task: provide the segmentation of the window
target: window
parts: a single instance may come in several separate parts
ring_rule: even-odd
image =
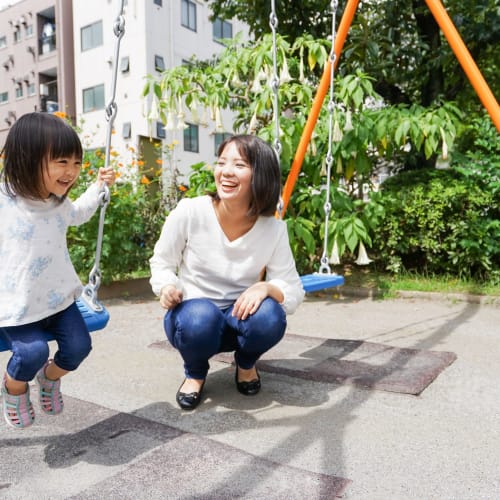
[[[23,88],[22,83],[17,83],[15,89],[15,94],[16,98],[22,98],[23,96]]]
[[[217,18],[213,23],[213,39],[217,41],[223,39],[230,39],[233,37],[232,30],[232,24],[219,18]]]
[[[199,152],[199,136],[198,125],[188,124],[187,123],[188,127],[184,130],[183,137],[184,147],[184,151],[187,151],[197,153]]]
[[[6,47],[7,45],[7,38],[4,34],[4,36],[0,36],[0,48]]]
[[[162,0],[154,0],[154,4],[160,6],[161,8],[162,4]]]
[[[130,139],[131,137],[131,122],[127,122],[123,123],[122,133],[122,137],[125,139]]]
[[[8,93],[7,91],[5,92],[0,92],[0,104],[2,104],[8,102]]]
[[[232,134],[228,133],[215,133],[214,138],[214,143],[215,153],[214,151],[215,156],[218,156],[218,150],[221,143],[228,138],[232,136]]]
[[[165,65],[163,57],[158,55],[155,55],[155,70],[160,72],[165,70]]]
[[[196,9],[196,5],[193,1],[189,0],[181,0],[181,25],[194,31],[198,30],[197,29]]]
[[[104,83],[96,86],[88,88],[83,90],[83,112],[88,112],[97,110],[105,108],[104,97]]]
[[[81,28],[81,50],[84,51],[94,48],[103,44],[103,34],[102,21],[98,21],[94,23]]]
[[[28,37],[33,36],[33,26],[31,23],[30,25],[26,25],[25,30],[25,37],[28,38]]]
[[[28,83],[27,86],[27,94],[30,96],[32,96],[36,94],[35,83]]]
[[[21,41],[21,30],[19,27],[15,29],[14,34],[14,43],[17,43]]]
[[[156,136],[161,139],[165,139],[166,138],[166,134],[165,127],[163,123],[159,121],[160,122],[156,122]]]
[[[129,60],[129,56],[125,56],[121,58],[120,65],[120,71],[123,73],[129,72],[130,66]]]

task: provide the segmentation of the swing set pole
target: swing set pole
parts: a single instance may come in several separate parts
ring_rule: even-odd
[[[309,114],[305,125],[295,154],[287,180],[283,189],[282,199],[283,203],[281,216],[283,217],[302,166],[303,161],[313,132],[323,104],[324,99],[329,89],[330,83],[331,61],[328,59]],[[348,0],[335,38],[335,52],[336,56],[334,64],[337,66],[345,40],[358,6],[360,0]]]
[[[500,133],[500,108],[493,94],[458,32],[440,0],[426,0],[426,3],[447,39],[450,46],[455,54],[470,82],[497,129]]]

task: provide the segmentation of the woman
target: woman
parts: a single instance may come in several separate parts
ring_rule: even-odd
[[[235,135],[220,144],[217,164],[214,172],[216,192],[205,196],[181,200],[167,218],[151,259],[151,286],[165,309],[164,326],[168,340],[180,353],[184,361],[185,378],[176,395],[177,402],[182,409],[190,410],[199,405],[209,366],[209,358],[218,353],[235,351],[235,380],[238,391],[245,395],[256,395],[261,387],[260,377],[255,365],[257,360],[282,339],[286,328],[286,315],[294,312],[303,299],[304,291],[296,269],[289,243],[286,224],[274,217],[280,194],[280,170],[277,156],[269,145],[258,137],[247,135]]]

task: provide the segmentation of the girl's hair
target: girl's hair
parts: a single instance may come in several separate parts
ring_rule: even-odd
[[[20,196],[31,199],[38,200],[43,199],[43,173],[49,161],[54,159],[74,156],[81,159],[83,154],[81,142],[76,132],[70,125],[60,118],[54,115],[40,112],[33,112],[21,116],[14,124],[9,131],[2,153],[4,165],[0,174],[6,193],[10,196]]]
[[[250,204],[248,215],[259,215],[270,216],[276,213],[281,191],[281,175],[279,162],[276,153],[268,143],[258,137],[251,135],[235,135],[229,137],[220,144],[217,152],[218,156],[222,155],[223,151],[228,144],[234,143],[239,153],[246,162],[248,162],[252,169],[252,179],[251,183],[252,191],[252,200]],[[209,193],[214,199],[219,200],[217,193]]]

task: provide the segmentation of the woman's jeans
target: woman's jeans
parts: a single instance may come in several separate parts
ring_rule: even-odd
[[[164,321],[164,328],[168,339],[173,346],[178,349],[184,361],[185,374],[187,378],[206,379],[209,367],[208,359],[217,353],[235,351],[235,360],[242,369],[249,369],[253,367],[260,356],[277,344],[283,337],[286,327],[286,316],[284,310],[274,299],[267,297],[256,312],[244,320],[240,320],[230,315],[234,306],[221,310],[208,299],[192,299],[184,301],[165,314]]]
[[[57,341],[58,349],[54,357],[55,364],[63,370],[74,371],[91,351],[91,340],[89,332],[76,303],[72,303],[68,308],[45,319],[24,325],[9,327],[0,327],[0,336],[9,344],[13,354],[8,363],[7,370],[10,377],[16,380],[29,382],[33,379],[38,371],[48,359],[49,355],[48,340],[53,337]]]

